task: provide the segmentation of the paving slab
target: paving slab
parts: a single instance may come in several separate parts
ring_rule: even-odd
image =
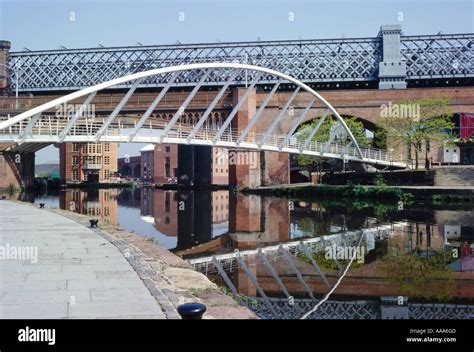
[[[165,315],[162,309],[128,261],[115,246],[90,229],[72,220],[58,214],[27,204],[3,200],[0,203],[0,247],[17,250],[32,249],[30,253],[24,252],[26,258],[17,259],[9,258],[0,258],[0,319],[76,318],[99,319],[121,318],[126,319],[163,319]]]

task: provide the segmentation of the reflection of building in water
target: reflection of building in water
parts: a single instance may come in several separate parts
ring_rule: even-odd
[[[212,239],[212,224],[211,201],[211,192],[187,191],[179,191],[178,196],[179,207],[178,214],[178,240],[177,247],[178,249],[189,248],[200,243],[205,243]]]
[[[414,222],[409,222],[403,232],[404,241],[407,245],[408,250],[411,251],[423,252],[427,253],[435,251],[440,251],[444,250],[444,237],[442,232],[440,226],[434,224]]]
[[[178,247],[184,248],[188,248],[198,243],[204,243],[210,240],[213,236],[222,234],[228,231],[228,191],[216,191],[212,192],[202,191],[183,191],[165,190],[143,187],[141,191],[141,213],[142,217],[153,216],[155,228],[161,233],[167,236],[178,236]]]
[[[439,232],[444,238],[445,244],[447,248],[456,249],[458,254],[458,259],[450,266],[457,271],[467,271],[474,272],[474,213],[471,211],[463,211],[435,210],[435,217],[439,227]]]
[[[227,222],[229,214],[229,191],[225,190],[218,191],[212,192],[212,223],[218,223]]]
[[[86,192],[79,190],[69,190],[60,193],[60,208],[63,209],[73,211],[77,213],[97,218],[101,221],[113,224],[117,224],[117,199],[118,189],[99,189],[97,190],[89,190]]]
[[[150,187],[141,187],[140,190],[140,208],[141,212],[140,212],[142,216],[149,216],[153,217],[154,215],[154,202],[153,198],[154,194],[154,188]]]
[[[169,190],[164,191],[160,190],[154,190],[153,195],[153,197],[149,197],[153,204],[153,214],[155,221],[155,228],[160,232],[168,236],[178,236],[178,192]]]
[[[423,253],[428,253],[453,248],[460,248],[464,245],[470,246],[474,241],[474,215],[471,211],[449,210],[434,210],[432,211],[423,211],[418,214],[414,211],[410,211],[415,214],[404,230],[403,237],[399,240],[405,243],[408,250]],[[419,218],[423,220],[416,220]]]
[[[212,194],[212,233],[213,237],[221,235],[228,232],[229,206],[229,190],[213,191]]]
[[[236,248],[242,249],[258,245],[284,242],[290,240],[290,213],[288,200],[273,198],[263,198],[254,195],[246,196],[239,194],[230,198],[229,207],[229,232],[234,242]]]

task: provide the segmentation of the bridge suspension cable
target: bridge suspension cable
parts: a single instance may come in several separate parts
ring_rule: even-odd
[[[356,257],[363,239],[364,237],[364,232],[361,232],[360,238],[357,247],[357,249],[353,251],[352,256],[344,271],[337,281],[331,289],[325,296],[325,297],[318,302],[314,307],[302,316],[301,317],[302,320],[306,319],[312,314],[317,311],[317,310],[322,304],[328,300],[331,295],[338,287],[346,275]]]

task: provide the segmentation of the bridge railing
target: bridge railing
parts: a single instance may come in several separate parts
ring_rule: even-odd
[[[343,143],[311,141],[303,149],[303,141],[294,137],[288,139],[286,135],[278,134],[273,134],[266,136],[264,144],[259,145],[265,136],[264,133],[249,132],[238,144],[241,133],[231,128],[227,128],[217,141],[228,147],[241,147],[259,149],[263,148],[289,152],[302,152],[309,155],[329,157],[327,155],[336,156],[349,160],[358,159],[358,152],[356,148]],[[58,118],[53,116],[43,115],[31,130],[31,136],[59,136],[61,132],[68,124],[70,118]],[[72,136],[93,136],[98,133],[103,123],[103,118],[85,119],[81,118],[71,129],[67,135]],[[403,157],[396,158],[385,150],[374,148],[360,148],[363,158],[372,161],[403,163]],[[168,121],[160,119],[150,119],[146,125],[139,132],[138,136],[142,135],[151,138],[155,137],[157,141]],[[118,119],[106,131],[102,137],[120,137],[134,129],[135,125],[129,122],[125,123]],[[179,124],[168,132],[167,137],[168,141],[175,139],[183,141],[187,140],[193,128],[193,125]],[[218,130],[218,126],[200,128],[194,136],[193,140],[210,142],[214,140]],[[21,122],[8,127],[8,133],[13,139],[21,134],[29,122]],[[145,142],[153,142],[152,138]]]

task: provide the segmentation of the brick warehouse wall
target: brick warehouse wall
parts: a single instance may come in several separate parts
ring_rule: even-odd
[[[229,167],[228,160],[229,154],[227,149],[223,148],[219,148],[215,147],[217,148],[212,148],[212,168],[211,172],[212,182],[213,185],[229,185]]]
[[[35,153],[33,152],[20,153],[8,152],[3,152],[0,156],[0,188],[7,188],[11,186],[18,188],[28,188],[33,186],[35,174]]]
[[[154,162],[154,151],[152,150],[148,150],[146,151],[141,151],[140,154],[140,179],[144,182],[149,182],[153,183],[155,175],[154,174],[155,163]]]
[[[103,142],[93,144],[100,145],[100,152],[90,152],[88,147],[91,143],[77,143],[77,147],[75,150],[74,143],[62,143],[60,146],[60,177],[63,182],[68,183],[77,183],[86,181],[86,173],[83,169],[84,157],[88,157],[93,156],[100,157],[99,182],[112,182],[114,173],[117,173],[117,167],[118,143],[113,143]],[[86,150],[82,147],[86,145]],[[77,163],[74,162],[76,158]]]
[[[177,177],[178,159],[178,145],[172,144],[161,144],[163,145],[156,144],[154,148],[154,176],[153,174],[154,183],[161,183],[168,184],[168,177],[166,177],[165,167],[166,163],[166,158],[169,158],[170,162],[169,170],[171,179]]]

